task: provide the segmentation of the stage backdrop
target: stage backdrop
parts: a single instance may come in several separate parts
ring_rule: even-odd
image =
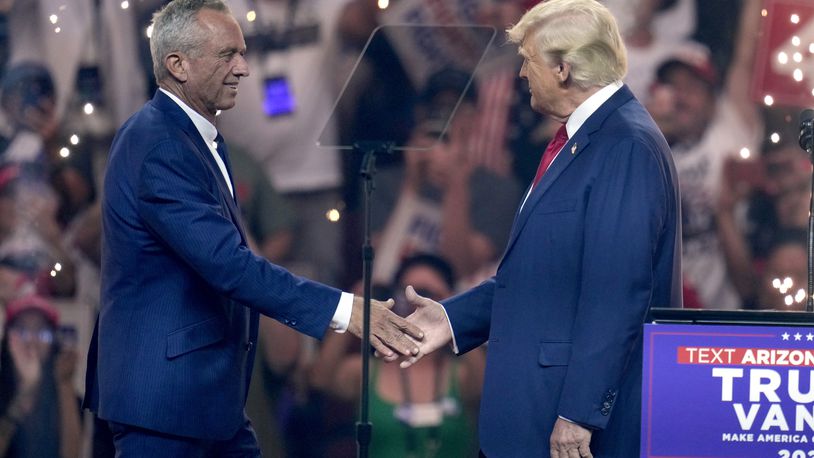
[[[814,458],[814,328],[647,324],[644,339],[642,442],[641,458],[686,458],[715,457],[738,458]]]

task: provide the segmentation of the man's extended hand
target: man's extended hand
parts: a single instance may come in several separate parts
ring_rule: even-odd
[[[405,292],[407,301],[412,305],[416,307],[416,311],[407,317],[408,321],[424,330],[426,336],[418,344],[419,352],[403,361],[399,366],[405,368],[409,367],[425,355],[434,351],[449,342],[452,337],[451,331],[446,314],[441,304],[428,298],[418,295],[412,286],[407,286]]]
[[[406,356],[418,355],[419,349],[416,343],[424,338],[424,334],[420,328],[395,314],[389,310],[394,304],[393,298],[385,302],[371,299],[370,322],[370,343],[375,350],[389,359],[395,359],[398,355],[394,351]],[[364,301],[362,296],[354,296],[348,331],[361,338],[363,333],[363,313]]]
[[[593,456],[589,448],[592,432],[589,430],[577,424],[558,418],[555,423],[550,440],[550,454],[551,458],[592,458]]]

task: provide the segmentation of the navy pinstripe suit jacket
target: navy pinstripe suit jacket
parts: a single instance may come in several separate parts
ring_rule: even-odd
[[[669,147],[650,116],[625,85],[595,111],[568,142],[519,211],[504,256],[494,278],[469,291],[444,302],[460,352],[490,342],[481,405],[480,446],[489,457],[548,457],[550,436],[558,414],[594,429],[591,448],[596,458],[629,458],[638,456],[641,400],[642,324],[650,306],[681,306],[680,251],[680,214],[678,182]]]
[[[157,90],[155,97],[121,127],[113,142],[104,183],[101,307],[89,353],[85,405],[104,419],[182,436],[220,440],[232,437],[245,420],[243,412],[255,350],[259,312],[283,322],[301,332],[319,338],[326,332],[341,291],[295,276],[251,252],[239,220],[239,212],[207,146],[187,114],[166,95]]]

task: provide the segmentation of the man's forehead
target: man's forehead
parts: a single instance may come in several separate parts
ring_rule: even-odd
[[[530,57],[538,54],[537,45],[535,38],[538,29],[533,30],[528,30],[523,37],[519,44],[518,49],[519,54],[525,57]]]
[[[532,57],[537,54],[533,42],[529,38],[527,34],[518,47],[518,53],[525,58]]]

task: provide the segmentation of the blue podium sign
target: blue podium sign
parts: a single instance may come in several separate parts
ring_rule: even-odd
[[[641,458],[814,458],[814,328],[793,327],[646,324],[644,334]]]

